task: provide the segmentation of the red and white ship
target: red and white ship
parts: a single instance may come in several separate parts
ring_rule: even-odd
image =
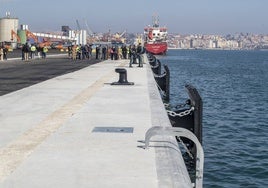
[[[145,34],[144,46],[147,51],[148,52],[155,55],[161,55],[166,54],[167,50],[167,28],[165,27],[160,27],[159,25],[159,21],[158,17],[154,16],[153,19],[153,25],[144,28],[144,36]]]

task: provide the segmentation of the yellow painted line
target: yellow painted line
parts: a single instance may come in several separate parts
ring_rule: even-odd
[[[33,151],[39,145],[48,137],[64,124],[72,115],[82,108],[87,101],[106,83],[107,83],[112,76],[116,72],[112,71],[105,75],[98,80],[93,84],[84,90],[59,109],[55,111],[51,114],[45,119],[33,128],[27,131],[22,135],[15,140],[10,143],[5,147],[0,150],[0,182],[4,181]],[[124,66],[127,63],[123,63],[118,66]]]

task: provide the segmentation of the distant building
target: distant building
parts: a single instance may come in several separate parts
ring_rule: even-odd
[[[8,41],[10,42],[13,37],[12,36],[12,31],[17,32],[19,26],[19,22],[18,18],[13,18],[11,17],[9,12],[7,12],[6,15],[6,17],[0,18],[0,41]]]
[[[76,40],[76,44],[81,45],[79,44],[84,45],[87,43],[87,34],[86,30],[69,30],[68,35],[70,38],[75,38]]]
[[[64,36],[68,36],[68,32],[71,30],[69,26],[62,26],[61,29],[62,27],[61,31],[62,31]]]

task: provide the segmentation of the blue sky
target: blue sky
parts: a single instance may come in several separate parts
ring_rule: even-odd
[[[85,28],[86,23],[93,32],[108,32],[109,28],[113,32],[121,32],[127,29],[128,32],[138,33],[142,33],[145,26],[151,24],[153,15],[158,14],[160,21],[160,25],[167,26],[169,33],[192,34],[233,34],[238,32],[262,34],[268,34],[268,0],[131,0],[58,0],[0,0],[0,17],[4,17],[6,11],[10,11],[12,16],[19,18],[19,23],[29,25],[30,30],[35,32],[60,30],[62,25],[68,25],[73,29],[77,29],[76,22],[78,20],[82,28]]]

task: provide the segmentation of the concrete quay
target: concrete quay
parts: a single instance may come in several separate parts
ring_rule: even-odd
[[[59,76],[8,94],[0,96],[0,188],[27,188],[31,187],[38,188],[57,188],[61,187],[68,188],[99,188],[108,187],[125,188],[184,187],[192,187],[186,168],[174,137],[168,136],[156,136],[152,138],[149,149],[143,149],[146,130],[154,126],[171,126],[159,93],[149,63],[144,64],[143,68],[136,67],[128,68],[128,60],[107,60],[74,72]],[[119,75],[115,72],[115,68],[125,68],[127,72],[127,78],[129,82],[134,82],[134,85],[109,85],[113,82],[118,81]]]

